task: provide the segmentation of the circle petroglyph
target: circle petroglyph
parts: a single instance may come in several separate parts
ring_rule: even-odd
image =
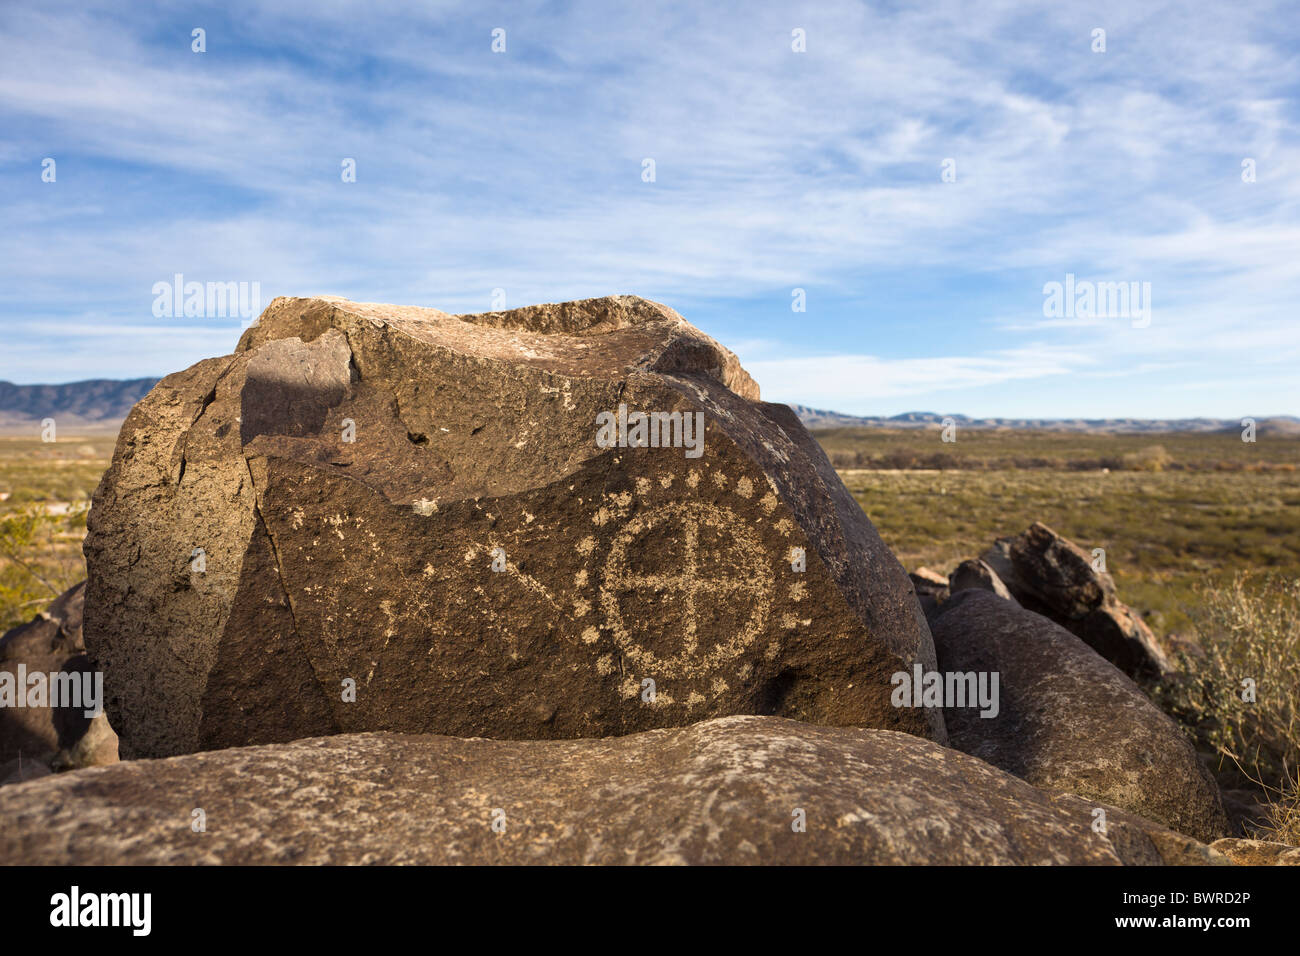
[[[619,530],[605,561],[600,597],[605,623],[625,657],[643,672],[671,678],[699,677],[738,657],[763,633],[769,614],[774,575],[755,530],[727,507],[691,501],[664,504],[632,516]],[[674,604],[669,625],[657,620],[627,621],[622,608],[623,597],[644,595]],[[732,619],[741,623],[721,633],[701,633],[701,612],[711,621]],[[715,543],[709,552],[704,537]]]

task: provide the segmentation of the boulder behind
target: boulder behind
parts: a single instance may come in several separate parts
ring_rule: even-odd
[[[1022,534],[997,540],[979,559],[1001,580],[1020,604],[1061,624],[1130,676],[1138,679],[1157,678],[1170,673],[1173,667],[1155,637],[1140,617],[1118,599],[1113,579],[1108,572],[1094,569],[1092,556],[1039,521]]]
[[[983,590],[967,590],[953,596],[932,626],[941,672],[995,672],[999,679],[999,711],[995,717],[981,717],[979,710],[952,708],[944,711],[951,745],[1041,787],[1066,791],[1121,807],[1209,843],[1231,832],[1218,787],[1179,728],[1126,676],[1058,624]]]

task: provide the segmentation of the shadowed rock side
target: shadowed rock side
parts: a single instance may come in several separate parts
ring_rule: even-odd
[[[1112,807],[1106,836],[1092,831],[1092,804],[1071,795],[1046,793],[973,758],[914,736],[887,731],[818,727],[775,718],[728,717],[681,728],[600,740],[512,741],[368,733],[219,751],[77,772],[0,790],[0,859],[38,864],[164,863],[421,864],[471,863],[628,864],[1096,864],[1227,863],[1200,843]],[[191,829],[193,808],[205,810],[206,833]]]
[[[986,563],[978,559],[968,559],[957,566],[948,579],[949,593],[954,594],[967,589],[979,589],[988,591],[1014,604],[1018,603],[998,576]]]
[[[945,672],[995,672],[999,675],[1000,711],[995,718],[980,717],[978,709],[946,708],[945,719],[952,746],[1039,786],[1069,792],[1119,806],[1208,843],[1230,832],[1218,787],[1182,732],[1132,681],[1067,630],[985,590],[967,590],[953,596],[932,625],[941,670]]]
[[[908,578],[789,408],[758,402],[758,388],[733,355],[664,307],[629,295],[471,316],[329,298],[275,300],[230,356],[207,360],[163,380],[129,415],[89,517],[86,640],[105,673],[109,714],[127,756],[146,757],[344,732],[383,730],[513,738],[602,737],[734,714],[773,714],[821,724],[883,727],[945,740],[939,711],[892,708],[889,677],[917,661],[933,667],[933,646]],[[688,458],[684,447],[598,447],[597,415],[627,411],[704,414],[703,455]],[[806,550],[806,572],[791,569],[796,547]],[[355,702],[344,701],[345,682],[356,682]]]
[[[66,591],[33,620],[0,636],[0,670],[15,693],[23,688],[18,676],[44,675],[47,689],[46,706],[18,706],[0,690],[0,784],[18,782],[65,769],[101,765],[118,760],[117,738],[104,715],[85,717],[86,707],[52,707],[48,694],[52,693],[51,674],[73,676],[84,690],[84,675],[92,670],[84,652],[82,620],[85,585],[83,581]]]

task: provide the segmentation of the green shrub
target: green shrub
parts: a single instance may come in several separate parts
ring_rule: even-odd
[[[52,513],[44,504],[33,504],[0,517],[0,633],[30,620],[56,597],[86,575],[78,546],[85,532],[86,505],[75,506],[65,513]]]
[[[1270,578],[1257,584],[1247,573],[1239,573],[1225,587],[1202,586],[1198,591],[1198,605],[1189,611],[1201,652],[1184,651],[1177,655],[1181,672],[1158,690],[1161,702],[1184,724],[1200,747],[1219,755],[1221,780],[1232,786],[1255,785],[1270,795],[1279,825],[1296,836],[1297,819],[1295,770],[1300,766],[1300,579]]]
[[[1173,458],[1162,445],[1153,445],[1134,452],[1127,453],[1121,456],[1122,467],[1126,470],[1160,472],[1165,470],[1173,463]]]

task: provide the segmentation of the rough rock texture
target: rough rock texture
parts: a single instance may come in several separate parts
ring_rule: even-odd
[[[1059,625],[982,590],[969,590],[953,596],[932,628],[941,672],[996,672],[999,676],[1000,712],[993,718],[981,718],[977,709],[946,708],[945,717],[952,746],[1037,785],[1111,803],[1209,843],[1231,832],[1218,787],[1181,731],[1131,680]]]
[[[1300,848],[1290,846],[1286,844],[1252,839],[1225,838],[1215,841],[1210,848],[1228,857],[1234,864],[1254,866],[1300,866]]]
[[[624,296],[468,316],[327,298],[275,300],[230,356],[210,359],[164,379],[129,415],[89,517],[86,645],[106,673],[109,715],[127,757],[145,757],[343,732],[385,730],[515,738],[606,736],[741,713],[781,715],[815,723],[889,728],[944,740],[938,711],[890,706],[890,674],[934,659],[928,630],[906,575],[789,407],[764,403],[736,357],[662,305]],[[686,458],[686,447],[598,447],[597,415],[642,412],[704,413],[703,456]],[[806,551],[806,571],[792,569],[795,548]],[[345,681],[356,681],[355,702],[344,701]]]
[[[950,594],[973,588],[989,591],[1001,598],[1016,603],[1015,599],[997,574],[981,559],[969,559],[959,564],[949,577],[948,581]]]
[[[1020,536],[1000,539],[980,557],[1002,581],[1020,604],[1059,623],[1084,640],[1093,649],[1132,677],[1159,677],[1172,671],[1169,659],[1141,618],[1119,600],[1110,573],[1093,570],[1091,555],[1040,522],[1036,522]]]
[[[102,765],[118,760],[117,739],[104,714],[88,719],[83,708],[23,707],[0,707],[0,784],[24,780],[56,770]],[[17,684],[20,664],[26,667],[25,674],[80,674],[92,670],[83,646],[82,619],[85,585],[83,581],[62,594],[49,607],[30,622],[0,636],[0,672],[10,673]]]
[[[0,861],[40,864],[262,863],[847,864],[1099,864],[1226,863],[1227,859],[1190,839],[1112,807],[1105,834],[1093,832],[1093,804],[1072,795],[1047,793],[970,757],[909,734],[808,725],[777,718],[728,717],[681,728],[600,740],[513,741],[367,733],[124,763],[0,789]],[[205,832],[194,832],[195,809],[204,811]]]

